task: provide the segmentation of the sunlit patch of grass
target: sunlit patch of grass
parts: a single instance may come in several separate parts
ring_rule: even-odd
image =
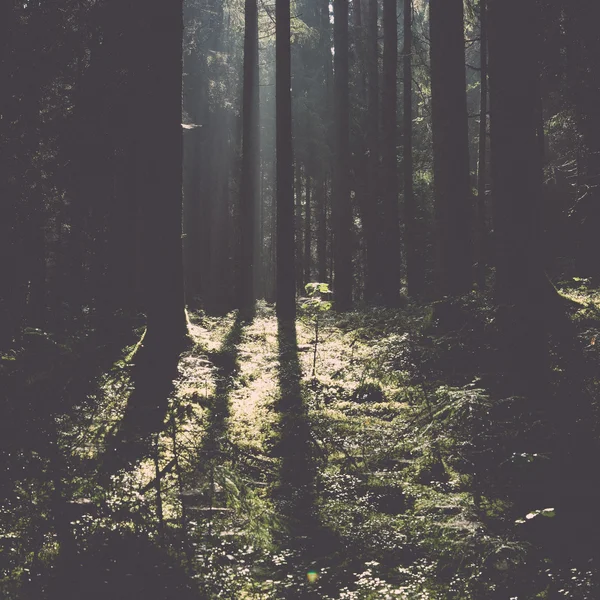
[[[231,329],[235,321],[236,315],[234,311],[225,316],[219,317],[210,316],[203,313],[195,313],[193,318],[188,321],[188,325],[189,333],[193,341],[206,353],[217,352],[221,347],[227,334]]]
[[[277,321],[272,310],[264,308],[257,315],[253,322],[244,328],[241,342],[239,346],[239,370],[236,383],[231,390],[230,398],[231,416],[230,420],[232,439],[238,445],[258,451],[264,450],[264,442],[277,418],[272,408],[278,396],[278,368]]]
[[[574,319],[583,319],[592,318],[596,320],[600,320],[600,289],[591,288],[589,280],[579,277],[575,277],[569,281],[561,282],[557,290],[561,296],[575,303],[581,307],[574,315]]]
[[[334,555],[325,558],[334,562],[339,588],[334,595],[317,587],[310,588],[318,597],[343,599],[477,597],[462,589],[451,596],[445,570],[451,568],[466,578],[482,573],[487,567],[477,554],[485,551],[493,555],[503,542],[487,531],[480,515],[501,519],[508,507],[482,497],[476,510],[468,476],[455,471],[448,456],[453,452],[451,436],[431,425],[431,412],[425,407],[424,386],[415,386],[400,359],[407,331],[417,331],[425,318],[412,307],[402,311],[376,310],[338,315],[328,312],[320,321],[315,377],[312,376],[315,332],[312,322],[297,321],[302,396],[305,401],[317,473],[315,513],[339,540]],[[185,526],[192,548],[191,565],[207,597],[263,598],[280,600],[284,591],[327,581],[326,566],[316,581],[308,582],[302,559],[289,548],[275,546],[284,528],[274,493],[279,475],[279,460],[271,456],[279,421],[280,372],[277,318],[272,307],[260,303],[252,323],[241,323],[234,312],[221,319],[197,313],[188,315],[192,346],[180,357],[178,375],[161,432],[146,443],[144,456],[112,476],[106,496],[110,527],[148,528],[156,537],[158,472],[160,482],[162,517],[167,531],[178,532]],[[102,393],[81,422],[85,436],[75,445],[80,456],[97,457],[107,433],[119,427],[131,388],[130,367],[140,342],[124,351],[123,357],[101,380]],[[186,501],[187,523],[183,523],[182,499]],[[448,402],[456,409],[456,398],[448,396]],[[436,453],[445,455],[439,462]]]

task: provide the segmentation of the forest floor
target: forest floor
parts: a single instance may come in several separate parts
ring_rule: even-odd
[[[10,599],[30,572],[29,597],[127,598],[333,599],[526,598],[570,597],[562,575],[520,534],[521,522],[544,530],[554,514],[552,505],[528,506],[529,515],[511,502],[502,485],[516,481],[537,459],[537,454],[516,451],[507,440],[517,437],[505,412],[511,401],[493,402],[479,380],[469,376],[464,364],[481,373],[487,349],[469,345],[469,335],[480,325],[465,325],[458,338],[437,329],[434,336],[422,334],[436,325],[433,309],[408,306],[399,311],[377,310],[321,314],[316,345],[314,318],[299,317],[294,328],[279,326],[272,307],[261,304],[253,321],[245,323],[234,313],[221,318],[189,313],[190,345],[178,358],[177,373],[162,375],[169,379],[168,404],[138,399],[132,410],[135,364],[143,338],[123,349],[119,358],[96,381],[97,385],[57,420],[52,446],[58,448],[44,466],[58,491],[52,495],[43,477],[20,484],[21,504],[9,518],[12,536],[30,539],[36,550],[26,555],[2,582]],[[589,576],[577,569],[572,586],[587,584]],[[452,358],[440,371],[438,358],[452,348]],[[141,420],[155,425],[153,434],[134,425]],[[38,503],[48,507],[35,517],[30,508]],[[54,575],[44,572],[43,564],[54,564]],[[57,533],[51,536],[46,514]]]

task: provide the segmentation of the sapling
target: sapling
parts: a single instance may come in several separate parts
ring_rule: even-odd
[[[314,282],[306,284],[305,289],[308,297],[306,301],[301,305],[302,313],[308,320],[314,324],[315,332],[313,358],[312,377],[315,377],[319,338],[319,317],[324,313],[330,310],[332,306],[331,301],[325,299],[331,292],[327,283]]]

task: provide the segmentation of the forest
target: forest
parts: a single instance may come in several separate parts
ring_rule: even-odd
[[[0,598],[8,600],[543,600],[600,598],[600,486],[592,467],[600,457],[600,44],[595,0],[1,0],[0,5]]]

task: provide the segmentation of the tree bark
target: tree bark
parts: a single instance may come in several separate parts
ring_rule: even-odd
[[[296,315],[295,294],[294,227],[293,162],[292,135],[290,20],[290,0],[276,0],[276,131],[277,227],[277,300],[276,311],[279,319],[285,321],[294,320]]]
[[[334,265],[334,303],[337,310],[344,311],[350,309],[352,302],[352,209],[350,199],[350,182],[349,178],[350,164],[349,139],[349,72],[348,31],[348,0],[334,0],[334,83],[335,153],[333,201]]]
[[[382,284],[384,277],[383,262],[381,258],[382,234],[379,195],[379,69],[378,14],[378,0],[368,0],[367,39],[367,64],[366,68],[368,81],[367,94],[367,132],[366,137],[368,172],[366,196],[362,216],[366,248],[366,268],[365,299],[369,302],[376,302],[381,300],[382,292]]]
[[[396,142],[397,120],[397,15],[396,0],[383,0],[384,22],[383,84],[382,105],[383,130],[382,143],[384,213],[384,234],[386,271],[383,283],[384,301],[387,306],[397,306],[399,300],[400,278],[400,242]]]
[[[182,1],[166,3],[157,0],[140,5],[141,27],[138,49],[139,55],[138,65],[139,117],[138,124],[138,153],[141,157],[138,174],[138,190],[144,211],[143,248],[145,258],[147,327],[146,344],[167,349],[181,345],[187,333],[184,300],[181,233],[182,229],[182,39],[183,32]]]
[[[421,256],[422,248],[418,248],[419,240],[417,229],[417,209],[414,191],[413,140],[413,75],[412,58],[413,46],[412,17],[413,9],[411,0],[404,0],[404,39],[403,74],[404,78],[403,89],[403,182],[404,204],[406,265],[407,293],[412,297],[418,297],[423,293],[424,275],[424,266]]]
[[[312,180],[310,175],[307,174],[305,187],[306,193],[304,231],[304,263],[303,267],[304,273],[304,284],[310,283],[311,278],[311,266],[312,262],[311,247],[312,236],[311,193]]]
[[[477,245],[477,254],[476,283],[480,291],[485,290],[486,282],[486,241],[487,237],[486,216],[486,204],[485,200],[487,179],[487,138],[488,86],[487,33],[487,0],[480,0],[480,7],[480,116],[478,150],[478,183],[476,235]]]
[[[239,304],[243,315],[250,316],[254,313],[256,294],[255,286],[256,216],[258,207],[260,167],[258,53],[258,12],[256,0],[246,0],[245,5],[244,70],[242,115],[243,121],[241,199],[240,215],[241,219],[240,227],[241,247],[241,280]]]
[[[297,162],[295,170],[295,254],[296,276],[296,285],[298,294],[302,294],[303,290],[303,237],[302,214],[303,181],[302,174],[302,167],[301,163]]]
[[[327,180],[323,174],[322,179],[319,186],[316,187],[318,191],[316,200],[317,236],[317,262],[318,282],[327,282]]]
[[[430,35],[434,180],[437,256],[437,294],[441,296],[466,294],[471,288],[472,280],[471,249],[471,208],[470,175],[468,148],[468,119],[466,95],[465,56],[463,14],[463,0],[430,0]]]
[[[499,304],[504,305],[507,318],[503,333],[506,369],[517,392],[533,399],[546,400],[547,366],[547,346],[545,304],[548,289],[542,266],[540,252],[541,178],[539,174],[538,145],[536,134],[536,115],[537,67],[534,31],[536,19],[536,7],[533,0],[489,0],[488,25],[490,110],[494,221],[496,248],[496,298]]]

